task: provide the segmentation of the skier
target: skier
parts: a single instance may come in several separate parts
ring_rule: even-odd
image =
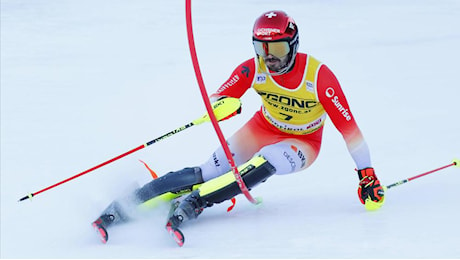
[[[261,97],[262,106],[249,121],[232,136],[227,141],[243,179],[249,189],[261,183],[274,174],[282,175],[301,171],[310,166],[316,159],[320,150],[324,125],[327,115],[338,131],[342,134],[349,152],[356,165],[359,180],[358,195],[361,203],[370,209],[377,209],[384,203],[384,192],[372,166],[368,146],[352,114],[345,96],[337,79],[328,67],[310,55],[298,52],[299,40],[298,27],[292,18],[282,11],[275,10],[266,12],[256,19],[253,29],[253,43],[256,55],[240,64],[225,83],[209,98],[213,101],[228,98],[240,98],[249,88],[253,88]],[[111,225],[125,221],[130,217],[126,210],[131,205],[138,205],[165,193],[184,194],[170,214],[167,227],[175,231],[185,221],[197,218],[205,208],[232,198],[241,193],[222,148],[218,148],[207,161],[199,166],[186,168],[169,173],[144,185],[125,198],[113,201],[92,225],[101,233],[103,243],[108,239],[107,228]]]

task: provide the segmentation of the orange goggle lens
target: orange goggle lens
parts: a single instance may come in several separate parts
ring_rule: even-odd
[[[284,41],[274,42],[263,42],[254,40],[253,42],[256,53],[261,56],[265,58],[266,57],[270,54],[279,58],[281,58],[285,56],[290,52],[290,48],[288,42]]]

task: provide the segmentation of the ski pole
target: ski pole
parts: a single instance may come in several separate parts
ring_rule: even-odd
[[[384,188],[389,189],[403,184],[413,180],[427,175],[441,170],[452,166],[460,167],[460,159],[454,159],[452,163],[449,164],[435,169],[418,175],[402,180],[389,185]]]
[[[193,126],[201,124],[210,120],[208,112],[205,115],[187,124],[169,132],[157,138],[143,144],[122,154],[95,166],[80,173],[54,184],[36,192],[27,195],[19,199],[18,202],[31,198],[41,193],[65,183],[95,170],[122,158],[126,156],[142,149],[155,143],[165,139],[180,132]],[[233,98],[227,98],[220,100],[213,103],[213,109],[215,117],[221,120],[225,118],[233,113],[238,110],[241,106],[239,99]]]

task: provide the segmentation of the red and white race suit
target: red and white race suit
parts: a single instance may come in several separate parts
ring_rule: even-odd
[[[311,165],[317,157],[321,147],[323,127],[328,115],[338,131],[342,134],[350,154],[359,170],[371,166],[369,150],[361,132],[352,114],[345,96],[337,79],[329,68],[311,56],[303,53],[298,53],[293,69],[285,74],[274,76],[266,73],[267,69],[262,59],[252,58],[239,65],[233,72],[229,79],[212,95],[210,99],[215,100],[223,96],[239,98],[251,87],[259,94],[262,100],[262,106],[249,121],[232,136],[228,140],[229,147],[234,156],[235,163],[239,165],[249,160],[255,155],[261,155],[276,168],[276,174],[286,174],[296,172],[304,169]],[[223,149],[219,148],[201,167],[203,175],[205,181],[221,175],[231,170]]]

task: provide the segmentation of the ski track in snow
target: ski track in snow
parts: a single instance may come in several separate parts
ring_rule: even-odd
[[[139,215],[137,220],[111,229],[109,244],[101,245],[89,225],[112,200],[135,186],[149,182],[150,175],[138,160],[142,159],[160,174],[202,163],[219,144],[210,123],[194,127],[84,176],[38,195],[30,201],[17,202],[18,198],[67,178],[172,130],[193,120],[205,112],[193,70],[186,38],[184,1],[47,1],[1,0],[1,258],[411,258],[460,258],[458,187],[460,183],[460,169],[451,167],[387,191],[385,207],[376,212],[366,212],[357,198],[356,191],[358,183],[353,162],[340,135],[329,121],[326,125],[322,150],[314,165],[301,173],[287,176],[275,176],[253,190],[251,195],[263,197],[263,205],[255,207],[240,195],[234,210],[227,214],[228,201],[210,208],[196,220],[184,225],[185,245],[179,249],[164,230],[167,206]],[[212,94],[238,64],[254,55],[251,43],[251,28],[256,17],[266,10],[283,9],[295,19],[300,29],[300,51],[309,53],[325,63],[336,73],[370,148],[374,166],[381,181],[386,185],[447,164],[460,155],[458,136],[460,129],[458,118],[458,62],[460,58],[460,2],[451,0],[391,1],[378,2],[359,0],[345,1],[202,1],[193,1],[193,23],[198,56],[207,89]],[[251,90],[242,98],[243,114],[221,124],[225,135],[229,136],[251,117],[261,104],[258,98]]]

